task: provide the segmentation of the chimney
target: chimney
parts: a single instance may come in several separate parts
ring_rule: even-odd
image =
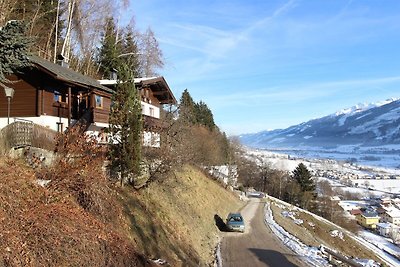
[[[68,65],[67,60],[63,55],[59,54],[58,56],[57,54],[57,64],[58,64],[63,67],[69,68],[69,63]]]
[[[114,68],[113,68],[110,75],[110,79],[113,80],[117,80],[118,76],[117,75],[118,71]]]

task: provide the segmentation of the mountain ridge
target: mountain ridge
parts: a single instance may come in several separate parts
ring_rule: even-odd
[[[342,145],[367,146],[377,146],[395,144],[400,144],[400,98],[392,98],[383,101],[367,104],[358,104],[350,108],[344,109],[329,115],[291,126],[285,129],[279,129],[259,132],[254,134],[248,134],[240,135],[239,140],[245,145],[258,148],[273,148],[309,146],[312,147],[336,147]]]

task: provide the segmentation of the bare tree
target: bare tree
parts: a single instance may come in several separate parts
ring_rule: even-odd
[[[139,44],[139,48],[141,57],[141,65],[142,67],[141,74],[145,77],[157,76],[157,70],[162,68],[164,65],[164,60],[162,51],[159,46],[159,44],[152,29],[149,27],[144,34],[143,33],[140,37],[141,40]]]
[[[0,16],[0,25],[4,25],[8,20],[12,19],[11,15],[13,14],[17,4],[18,4],[19,1],[17,0],[0,0],[0,11],[1,9]]]

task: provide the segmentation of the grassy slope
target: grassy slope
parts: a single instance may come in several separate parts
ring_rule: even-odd
[[[45,189],[34,182],[38,174],[21,161],[0,158],[0,176],[3,180],[0,184],[0,266],[153,266],[145,258],[164,258],[173,266],[196,266],[209,264],[213,259],[212,251],[216,243],[218,231],[213,220],[215,213],[223,217],[230,211],[238,209],[242,204],[232,193],[225,189],[218,183],[208,178],[194,168],[188,167],[160,183],[151,184],[149,188],[138,192],[127,186],[123,187],[111,185],[100,173],[95,173],[93,168],[79,171],[62,168],[58,171],[45,170],[53,181]]]
[[[328,224],[306,213],[301,212],[297,209],[292,209],[295,213],[295,217],[303,220],[303,224],[298,225],[290,218],[282,216],[282,210],[291,211],[290,205],[284,206],[271,201],[271,208],[273,212],[274,220],[287,231],[302,241],[306,245],[317,247],[322,244],[332,249],[334,249],[348,256],[362,258],[368,258],[380,262],[380,261],[373,252],[354,240],[348,236],[342,228],[333,224]],[[329,232],[336,230],[343,232],[344,236],[343,240],[338,237],[332,237]],[[311,222],[314,226],[310,226]]]
[[[131,235],[141,252],[152,257],[165,259],[173,266],[201,266],[209,264],[213,261],[213,249],[216,244],[218,231],[214,221],[214,215],[217,214],[223,218],[231,211],[237,210],[243,205],[234,194],[225,189],[218,183],[210,179],[194,168],[188,166],[182,171],[177,173],[161,183],[155,183],[140,193],[136,193],[126,188],[121,193],[125,207],[125,211],[129,216],[129,225],[132,230]]]

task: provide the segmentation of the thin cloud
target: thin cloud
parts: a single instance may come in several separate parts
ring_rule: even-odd
[[[279,105],[300,102],[315,99],[326,98],[344,91],[346,91],[357,88],[363,90],[367,90],[373,86],[386,84],[400,82],[400,76],[394,76],[390,77],[386,77],[371,79],[348,80],[340,81],[334,81],[301,85],[291,85],[284,87],[272,87],[254,90],[253,91],[233,90],[237,92],[235,93],[227,95],[220,95],[214,96],[209,101],[219,107],[234,106],[253,106],[258,104],[262,104],[267,102],[273,105]]]

